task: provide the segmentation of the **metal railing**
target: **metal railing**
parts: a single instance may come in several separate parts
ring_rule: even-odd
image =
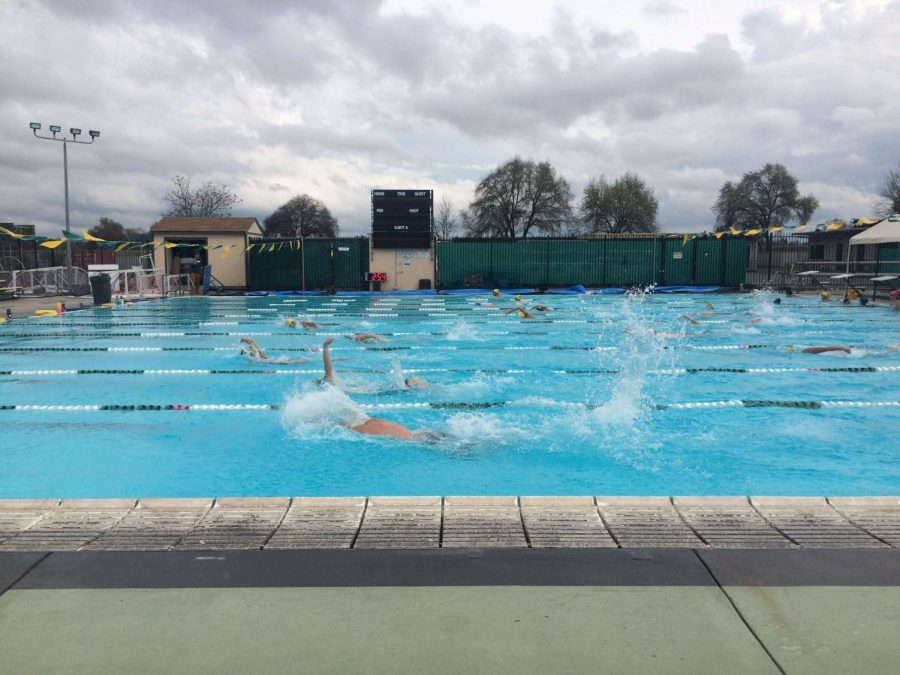
[[[73,268],[71,280],[67,277],[67,269],[63,266],[32,269],[14,270],[10,273],[10,286],[20,288],[23,295],[60,295],[64,294],[81,295],[89,293],[89,284],[87,272],[79,268]]]

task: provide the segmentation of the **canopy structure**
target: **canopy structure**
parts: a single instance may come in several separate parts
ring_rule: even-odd
[[[849,241],[850,246],[857,245],[888,243],[900,242],[900,215],[895,215],[890,218],[885,220],[850,238]]]

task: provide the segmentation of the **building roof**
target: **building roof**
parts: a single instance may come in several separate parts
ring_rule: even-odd
[[[900,215],[885,220],[863,232],[853,237],[850,241],[851,245],[857,245],[900,242]]]
[[[256,218],[252,217],[187,217],[167,216],[162,218],[149,229],[153,233],[188,232],[212,232],[245,233],[256,227],[261,229]]]

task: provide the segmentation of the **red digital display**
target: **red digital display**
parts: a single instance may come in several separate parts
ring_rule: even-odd
[[[383,282],[387,280],[387,274],[382,272],[369,272],[368,275],[368,281],[374,281]]]

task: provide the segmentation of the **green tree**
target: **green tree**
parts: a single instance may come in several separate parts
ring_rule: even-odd
[[[599,179],[592,178],[584,190],[580,207],[584,231],[588,233],[650,233],[659,231],[656,219],[659,207],[659,203],[652,189],[635,173],[627,172],[610,184],[602,175]]]
[[[896,169],[889,169],[883,181],[879,194],[882,199],[875,201],[874,208],[876,215],[886,218],[894,214],[900,214],[900,166]]]
[[[571,199],[572,193],[568,182],[547,162],[540,163],[515,157],[500,166],[481,180],[475,190],[475,199],[470,205],[467,213],[460,214],[467,236],[496,236],[515,239],[536,233],[553,234],[560,232],[572,219]]]
[[[88,230],[89,234],[107,241],[128,241],[133,239],[135,235],[143,234],[144,230],[137,228],[128,228],[113,219],[106,217],[100,217],[96,225]]]
[[[306,194],[302,194],[291,199],[277,209],[265,219],[264,224],[265,233],[269,236],[304,237],[333,237],[337,236],[339,229],[338,223],[324,203]]]
[[[733,227],[740,230],[763,229],[782,226],[795,219],[803,223],[807,222],[818,207],[820,202],[811,194],[801,197],[796,179],[782,164],[766,164],[761,170],[746,173],[738,183],[725,182],[712,209],[716,219],[717,230],[722,231]]]
[[[230,216],[234,206],[242,200],[224,184],[206,181],[198,188],[192,190],[190,177],[177,175],[172,178],[172,184],[164,196],[168,209],[164,215],[169,216],[217,217]]]

